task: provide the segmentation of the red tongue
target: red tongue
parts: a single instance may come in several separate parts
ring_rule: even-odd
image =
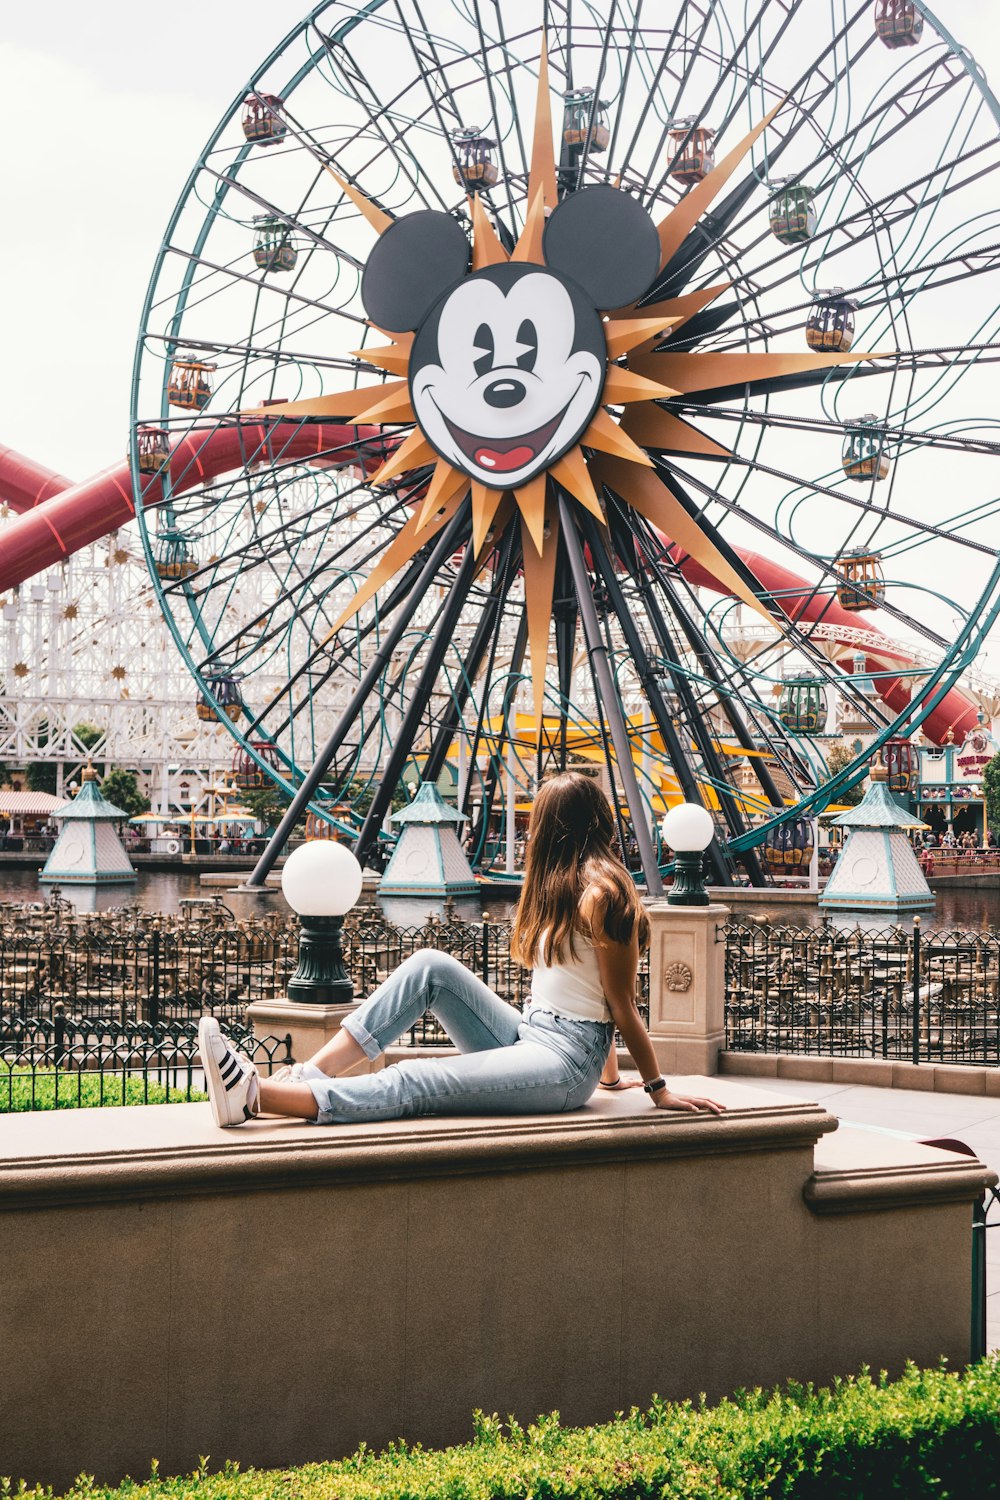
[[[475,455],[475,462],[481,467],[489,471],[511,472],[527,464],[534,456],[534,450],[523,445],[501,453],[484,446],[477,449]]]

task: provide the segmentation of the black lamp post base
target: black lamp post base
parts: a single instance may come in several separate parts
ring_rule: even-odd
[[[674,881],[667,894],[667,903],[676,906],[708,906],[712,900],[704,887],[702,872],[704,855],[702,851],[675,851]]]
[[[288,983],[288,999],[299,1003],[344,1005],[352,1003],[354,998],[353,984],[344,967],[342,940],[343,917],[339,916],[302,916],[297,969]]]

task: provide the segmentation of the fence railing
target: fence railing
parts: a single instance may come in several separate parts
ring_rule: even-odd
[[[71,1107],[188,1101],[201,1097],[204,1079],[198,1052],[197,1027],[193,1022],[127,1025],[101,1020],[72,1022],[60,1015],[51,1020],[40,1019],[12,1026],[0,1042],[0,1113]],[[236,1045],[268,1074],[291,1060],[291,1036],[258,1038],[237,1023],[227,1023],[227,1031]]]
[[[730,922],[716,930],[726,947],[726,1045],[730,1050],[811,1053],[901,1060],[974,1063],[1000,1066],[1000,932],[924,931],[919,918],[878,931],[841,931],[828,922],[816,929],[774,925],[766,922]]]
[[[244,1021],[248,1003],[284,996],[297,963],[299,927],[291,921],[282,926],[243,923],[238,927],[188,924],[166,929],[137,928],[134,932],[87,930],[83,936],[61,930],[0,933],[0,1044],[15,1025],[61,1017],[123,1026],[166,1025],[194,1020],[208,1009],[228,1026]],[[431,919],[419,926],[397,927],[380,917],[358,913],[347,920],[344,930],[344,959],[358,998],[364,998],[410,954],[430,948],[451,953],[507,1001],[521,1008],[530,989],[530,974],[510,957],[510,923],[490,920]],[[429,1016],[410,1033],[411,1045],[436,1044],[443,1038]],[[648,967],[644,960],[639,981],[641,1008],[648,1008]]]

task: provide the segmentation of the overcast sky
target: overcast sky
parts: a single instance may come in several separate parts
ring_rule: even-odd
[[[0,238],[2,340],[0,441],[35,456],[76,479],[113,462],[126,442],[132,357],[142,302],[163,229],[203,143],[259,62],[306,10],[303,0],[181,0],[153,6],[130,0],[51,0],[43,7],[5,4],[0,52],[8,124],[0,164],[5,233]],[[997,87],[1000,79],[1000,4],[995,0],[939,0],[951,30],[974,52]],[[827,0],[801,0],[827,17]],[[505,0],[517,10],[533,0]]]

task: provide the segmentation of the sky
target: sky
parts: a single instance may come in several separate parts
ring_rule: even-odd
[[[261,60],[306,11],[305,0],[175,0],[169,6],[125,0],[51,0],[43,7],[5,5],[0,52],[9,132],[0,153],[0,188],[7,231],[0,239],[2,362],[0,366],[0,442],[26,452],[73,478],[82,478],[114,461],[126,444],[132,358],[145,291],[163,230],[202,145]],[[1000,4],[995,0],[938,0],[952,33],[970,48],[1000,92]],[[801,0],[826,15],[828,0]],[[516,10],[531,0],[504,0]]]

